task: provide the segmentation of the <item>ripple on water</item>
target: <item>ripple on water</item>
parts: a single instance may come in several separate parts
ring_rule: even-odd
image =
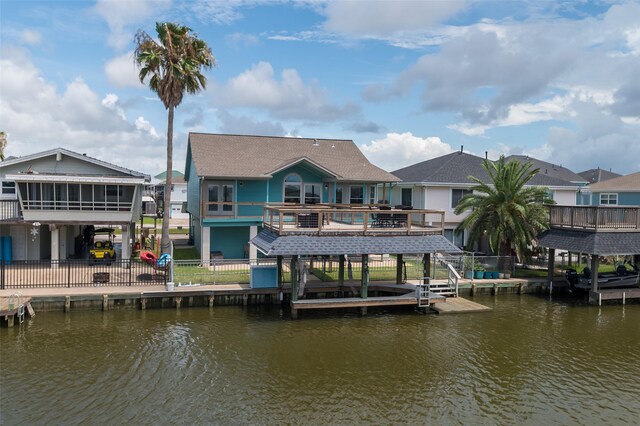
[[[436,423],[510,424],[634,422],[639,416],[640,370],[637,361],[640,357],[640,306],[580,307],[529,296],[479,299],[495,308],[493,313],[438,317],[398,310],[376,311],[364,319],[352,314],[305,313],[300,321],[282,319],[279,309],[225,307],[206,309],[92,312],[41,313],[24,328],[0,329],[0,376],[2,424],[110,424],[126,422],[156,423],[299,424]]]

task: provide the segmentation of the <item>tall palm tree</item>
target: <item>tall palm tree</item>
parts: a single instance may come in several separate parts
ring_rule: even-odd
[[[477,184],[471,188],[473,192],[463,197],[455,210],[456,215],[467,211],[471,213],[458,225],[458,230],[467,229],[469,233],[469,243],[473,244],[487,234],[491,250],[501,256],[510,256],[513,250],[519,259],[524,259],[527,251],[527,247],[535,239],[537,235],[548,227],[548,215],[543,203],[553,203],[548,194],[548,187],[527,186],[531,179],[538,173],[539,169],[533,169],[531,161],[523,164],[515,160],[507,162],[503,156],[497,161],[484,160],[483,167],[490,175],[490,183],[484,183],[476,177],[469,176]]]
[[[168,111],[167,144],[167,169],[164,196],[162,235],[162,253],[168,253],[170,248],[169,229],[170,197],[171,193],[172,175],[173,130],[174,110],[181,102],[185,93],[195,94],[206,88],[206,77],[202,74],[202,70],[212,68],[215,64],[215,58],[205,41],[199,39],[189,27],[169,22],[157,22],[156,27],[158,42],[143,30],[138,30],[135,39],[134,61],[139,68],[139,80],[144,83],[147,78],[150,89],[156,93]]]
[[[6,147],[7,141],[6,134],[4,131],[0,131],[0,161],[3,161],[5,157],[4,155],[4,151]]]

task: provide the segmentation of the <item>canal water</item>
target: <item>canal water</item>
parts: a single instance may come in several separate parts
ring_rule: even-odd
[[[640,305],[589,307],[530,295],[475,298],[495,309],[490,313],[446,316],[426,315],[405,310],[373,311],[364,319],[353,313],[302,312],[300,320],[292,321],[276,307],[226,307],[167,310],[53,313],[41,313],[20,327],[0,329],[0,424],[185,424],[539,424],[636,424],[640,418]]]

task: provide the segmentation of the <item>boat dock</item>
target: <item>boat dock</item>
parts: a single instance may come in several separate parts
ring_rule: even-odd
[[[15,293],[8,296],[0,297],[0,318],[4,321],[6,321],[8,327],[13,327],[16,317],[21,324],[24,321],[25,315],[28,312],[30,316],[36,316],[31,304],[32,297],[25,297],[20,294]]]
[[[447,298],[445,303],[434,304],[431,308],[439,314],[470,313],[490,312],[492,309],[488,307],[461,297],[457,297],[453,298]]]

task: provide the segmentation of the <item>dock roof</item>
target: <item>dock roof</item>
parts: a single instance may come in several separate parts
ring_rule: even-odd
[[[586,253],[604,256],[611,255],[631,255],[640,253],[640,232],[592,232],[556,229],[550,229],[541,234],[538,239],[539,244],[544,247],[556,249],[565,250],[576,253]]]
[[[316,255],[351,255],[374,254],[402,254],[445,253],[463,253],[460,249],[441,235],[417,236],[307,236],[296,235],[280,236],[267,230],[263,230],[249,242],[254,245],[267,256]]]

